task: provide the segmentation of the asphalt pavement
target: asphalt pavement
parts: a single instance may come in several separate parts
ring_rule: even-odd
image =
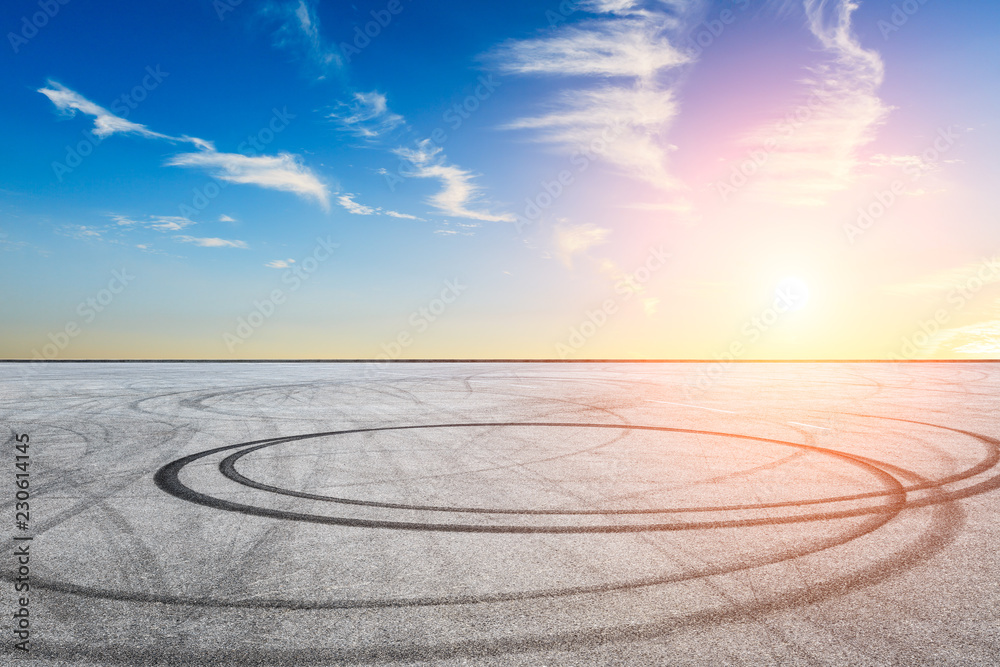
[[[1000,363],[754,363],[722,365],[671,363],[176,363],[0,363],[0,412],[7,427],[2,501],[9,547],[2,563],[3,661],[23,658],[9,620],[17,610],[15,545],[30,544],[30,660],[42,665],[277,665],[390,664],[495,665],[1000,665]],[[22,530],[15,523],[15,434],[30,436],[30,519]]]

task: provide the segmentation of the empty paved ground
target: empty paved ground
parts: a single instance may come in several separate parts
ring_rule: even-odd
[[[5,426],[4,530],[13,536],[13,432],[31,435],[32,659],[40,664],[119,664],[262,665],[384,663],[571,665],[1000,664],[1000,439],[1000,364],[738,364],[714,371],[700,364],[510,364],[0,364],[0,404]],[[4,618],[9,618],[14,561],[2,560]],[[14,657],[8,624],[3,627],[3,660]]]

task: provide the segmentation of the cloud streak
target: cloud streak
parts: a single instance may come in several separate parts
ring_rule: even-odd
[[[666,128],[678,112],[678,106],[671,92],[638,84],[631,88],[619,86],[566,93],[553,111],[542,116],[520,119],[507,124],[502,129],[536,131],[536,140],[558,145],[568,152],[577,152],[598,157],[610,163],[629,175],[666,190],[680,188],[680,182],[667,171],[666,157],[675,147],[665,141]]]
[[[298,157],[287,153],[281,153],[276,156],[252,156],[217,152],[211,142],[191,137],[174,137],[153,131],[146,127],[119,117],[64,86],[50,80],[50,88],[42,88],[37,91],[48,97],[60,112],[74,115],[78,112],[95,117],[94,135],[105,137],[116,133],[137,135],[152,139],[191,143],[200,148],[200,152],[178,154],[168,159],[166,165],[206,169],[216,178],[232,183],[249,184],[264,188],[292,192],[300,196],[313,199],[322,205],[324,209],[329,209],[329,191],[310,169],[302,165]]]
[[[145,220],[136,220],[123,215],[114,214],[109,216],[118,225],[124,227],[132,227],[136,226],[147,227],[154,230],[163,232],[174,231],[179,231],[196,223],[188,218],[181,216],[150,216]]]
[[[412,177],[438,179],[442,185],[442,190],[429,198],[427,202],[447,216],[494,222],[516,222],[516,216],[512,214],[494,214],[487,211],[472,208],[481,194],[481,187],[472,182],[476,176],[471,172],[446,163],[439,147],[433,147],[428,140],[423,140],[416,149],[399,148],[393,152],[410,163],[411,171],[408,175]]]
[[[666,132],[679,110],[673,90],[660,82],[662,73],[690,64],[691,57],[674,46],[669,36],[681,27],[682,20],[665,12],[639,9],[637,3],[623,0],[595,0],[583,6],[590,11],[612,15],[564,27],[547,37],[507,42],[486,56],[499,70],[507,74],[570,78],[586,77],[600,81],[595,87],[563,92],[543,115],[520,118],[502,126],[506,130],[533,131],[535,140],[555,145],[565,152],[586,152],[603,160],[628,175],[665,190],[681,188],[679,180],[671,176],[667,168],[667,156],[675,148],[665,141]]]
[[[156,132],[143,125],[129,121],[114,114],[103,107],[87,99],[78,93],[53,80],[47,80],[48,86],[36,90],[48,98],[63,115],[73,117],[79,112],[94,118],[94,135],[103,138],[116,134],[131,134],[154,139],[160,139],[175,142],[188,142],[204,149],[211,149],[212,145],[208,142],[194,137],[175,137]]]
[[[325,43],[321,35],[320,26],[314,3],[306,0],[282,3],[274,2],[264,6],[261,12],[262,17],[279,22],[274,35],[274,45],[278,48],[300,53],[321,70],[320,79],[325,78],[325,72],[342,64],[340,56],[335,48]]]
[[[355,93],[351,103],[340,103],[342,111],[329,114],[329,118],[337,122],[343,129],[360,138],[369,139],[375,139],[405,124],[404,117],[389,111],[386,96],[376,91],[365,93]]]
[[[806,119],[793,128],[786,122],[769,125],[747,138],[748,145],[759,146],[773,140],[777,148],[771,152],[758,180],[750,189],[752,195],[765,201],[794,206],[820,206],[826,203],[830,194],[845,190],[855,182],[858,168],[867,162],[859,157],[860,149],[871,142],[891,110],[876,94],[884,78],[884,66],[878,52],[863,49],[852,30],[852,16],[858,5],[850,0],[803,0],[807,27],[831,60],[812,69],[810,77],[805,81],[807,101],[798,113]]]
[[[249,247],[244,241],[238,240],[230,240],[218,238],[202,238],[183,235],[174,237],[179,241],[196,245],[200,247],[209,247],[213,248],[226,247],[245,249]]]
[[[354,200],[355,194],[348,193],[337,197],[337,203],[350,213],[357,215],[384,215],[397,218],[423,221],[423,219],[416,216],[391,210],[386,210],[380,207],[372,207],[361,204]]]
[[[644,17],[589,21],[576,26],[567,26],[551,37],[508,42],[495,50],[491,58],[503,73],[525,75],[626,77],[649,81],[662,70],[679,66],[690,62],[689,56],[674,48],[661,32],[668,23],[665,16],[653,15]]]
[[[254,185],[264,188],[290,192],[316,201],[325,209],[329,210],[329,192],[326,186],[306,167],[302,165],[298,157],[287,153],[281,153],[276,156],[248,156],[239,154],[204,151],[196,153],[185,153],[174,156],[167,161],[167,165],[203,169],[210,172],[217,179],[233,183]]]
[[[568,267],[572,267],[574,256],[586,252],[592,247],[606,243],[611,230],[597,227],[591,223],[577,226],[563,225],[556,226],[553,233],[556,257]]]

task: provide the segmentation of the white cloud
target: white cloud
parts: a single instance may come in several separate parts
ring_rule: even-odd
[[[388,216],[402,219],[419,220],[423,220],[423,219],[413,215],[401,213],[396,211],[391,210],[387,210],[382,212]]]
[[[391,210],[386,210],[380,207],[372,207],[361,204],[354,200],[355,195],[351,193],[347,193],[337,198],[337,202],[350,213],[360,215],[384,215],[397,218],[423,221],[424,219],[416,216]]]
[[[556,256],[568,267],[572,266],[574,255],[584,253],[592,247],[605,243],[610,233],[609,229],[599,228],[592,224],[586,224],[578,226],[562,225],[555,227],[553,235]]]
[[[490,58],[500,70],[511,74],[612,79],[617,81],[593,88],[566,92],[542,115],[520,118],[504,125],[504,130],[533,130],[538,141],[554,144],[569,153],[579,153],[608,162],[626,174],[665,190],[680,188],[680,182],[670,175],[667,168],[667,156],[675,148],[664,138],[669,125],[679,113],[672,90],[660,83],[661,73],[691,63],[691,56],[672,45],[670,35],[681,27],[680,19],[662,12],[638,9],[638,3],[616,0],[592,0],[583,7],[594,12],[628,15],[586,21],[559,29],[552,36],[509,42],[492,51]]]
[[[428,199],[429,203],[446,215],[455,217],[497,222],[514,222],[517,218],[512,214],[494,214],[489,212],[470,208],[470,204],[478,195],[481,189],[472,182],[474,175],[455,166],[439,164],[420,166],[414,176],[421,178],[437,178],[443,183],[443,189]]]
[[[300,0],[291,2],[272,2],[262,8],[261,13],[264,17],[277,22],[278,26],[274,36],[274,43],[276,47],[300,53],[321,70],[320,79],[324,78],[327,70],[341,65],[341,59],[335,47],[325,43],[321,35],[320,23],[315,10],[315,3],[310,0]]]
[[[884,78],[883,62],[877,52],[864,49],[851,30],[851,18],[858,5],[850,0],[803,0],[808,28],[830,57],[830,61],[815,68],[807,82],[806,101],[795,113],[802,121],[791,122],[787,119],[770,125],[748,137],[747,144],[756,148],[774,140],[776,148],[768,157],[760,176],[750,188],[751,194],[760,199],[785,205],[816,206],[825,204],[829,194],[847,189],[856,181],[858,167],[866,162],[859,157],[860,149],[871,142],[891,110],[876,94]]]
[[[420,165],[427,164],[439,159],[443,158],[443,149],[438,146],[434,146],[429,140],[417,141],[417,148],[413,149],[407,148],[398,148],[393,152],[404,159],[409,161],[416,165]]]
[[[62,111],[73,115],[78,111],[95,117],[95,134],[103,137],[116,133],[135,134],[149,138],[192,143],[199,148],[200,152],[175,155],[167,161],[167,165],[205,168],[213,171],[216,178],[236,183],[251,184],[266,188],[293,192],[301,196],[314,198],[326,209],[329,205],[327,188],[309,169],[301,164],[298,157],[287,153],[281,153],[276,156],[251,156],[217,152],[211,142],[189,136],[173,137],[155,132],[143,126],[118,117],[60,84],[50,81],[49,85],[54,87],[38,89],[44,94]]]
[[[229,240],[218,238],[201,238],[182,235],[174,237],[182,242],[194,244],[201,247],[228,247],[245,249],[249,247],[244,241],[238,240]]]
[[[355,93],[351,103],[340,103],[344,111],[331,113],[327,116],[339,123],[343,129],[350,132],[356,136],[368,139],[374,139],[395,129],[405,123],[404,117],[389,111],[385,95],[376,91],[365,93]]]
[[[597,13],[613,13],[617,14],[628,13],[634,10],[638,4],[635,0],[583,0],[578,4],[585,10]]]
[[[288,268],[295,263],[295,259],[288,259],[282,260],[273,260],[265,264],[266,267],[278,269],[283,269]]]
[[[955,353],[975,355],[991,355],[995,357],[1000,357],[1000,319],[997,319],[946,331],[947,343]]]
[[[149,216],[144,220],[137,220],[121,215],[113,214],[109,216],[120,226],[141,226],[150,228],[161,232],[172,231],[178,231],[192,225],[197,224],[193,221],[183,216]]]
[[[523,74],[625,77],[651,80],[659,71],[691,62],[689,56],[672,46],[661,33],[667,22],[662,15],[652,15],[639,18],[626,18],[589,21],[559,30],[555,36],[509,42],[496,49],[492,55],[500,70],[512,74]]]
[[[374,208],[357,203],[352,199],[355,195],[348,193],[337,198],[338,203],[350,213],[358,215],[371,215],[377,212]]]
[[[219,222],[227,222],[231,223],[236,221],[235,219],[228,215],[223,214],[218,218]]]
[[[937,163],[926,160],[921,156],[915,155],[886,155],[881,153],[873,155],[869,158],[868,164],[877,167],[912,167],[921,172],[929,171],[937,167]]]
[[[664,140],[665,130],[679,111],[671,92],[639,84],[634,87],[612,87],[567,93],[554,111],[542,116],[520,119],[505,125],[504,129],[523,130],[537,130],[537,140],[559,145],[567,151],[605,160],[630,175],[664,189],[679,188],[679,183],[666,169],[667,154],[675,148]]]
[[[77,239],[99,239],[103,238],[103,230],[101,230],[83,225],[64,225],[56,230],[57,233]]]
[[[167,139],[173,138],[154,132],[144,126],[119,117],[102,107],[88,100],[77,93],[54,81],[48,80],[49,88],[40,88],[37,92],[44,94],[64,115],[75,116],[78,111],[93,117],[95,126],[93,133],[100,137],[107,137],[114,133],[135,134],[152,138]]]
[[[495,222],[514,222],[517,218],[512,214],[496,214],[471,208],[482,189],[472,182],[474,174],[453,165],[445,164],[441,147],[432,146],[428,139],[418,143],[417,149],[399,148],[394,151],[397,155],[410,162],[411,176],[418,178],[435,178],[440,180],[443,187],[441,191],[429,198],[428,202],[447,216]]]
[[[133,134],[149,138],[177,141],[189,142],[203,149],[213,148],[209,142],[193,137],[173,137],[150,130],[146,126],[129,121],[116,115],[72,90],[52,80],[48,80],[49,88],[40,88],[37,92],[44,94],[64,115],[73,116],[78,112],[94,117],[94,128],[93,133],[97,136],[104,138],[116,133],[125,134]]]
[[[997,308],[994,306],[992,315],[986,312],[981,315],[983,319],[966,325],[943,329],[929,336],[925,344],[918,348],[920,358],[938,358],[953,355],[989,355],[995,358],[1000,357],[1000,321],[997,317]]]
[[[308,168],[301,164],[297,156],[282,152],[276,156],[249,156],[238,154],[204,151],[196,153],[185,153],[174,156],[167,161],[167,165],[200,168],[211,171],[214,177],[233,183],[250,184],[265,188],[291,192],[301,196],[314,199],[327,210],[329,206],[329,193],[326,186]]]
[[[914,296],[932,295],[954,290],[973,281],[982,286],[1000,283],[1000,255],[992,257],[948,269],[938,271],[906,283],[887,286],[882,289],[887,294]]]
[[[27,242],[20,241],[16,242],[7,240],[4,238],[0,238],[0,249],[3,249],[5,251],[18,251],[28,246]]]

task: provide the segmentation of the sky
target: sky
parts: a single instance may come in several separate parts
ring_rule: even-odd
[[[776,359],[1000,359],[1000,162],[1000,4],[990,0],[590,0],[436,3],[423,0],[150,0],[142,2],[14,1],[2,6],[0,215],[0,358],[11,359]]]

